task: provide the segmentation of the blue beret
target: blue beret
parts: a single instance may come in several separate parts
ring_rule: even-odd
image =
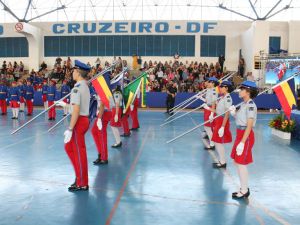
[[[257,89],[257,86],[255,82],[251,81],[245,81],[241,83],[241,87],[249,88],[256,89]]]
[[[207,80],[210,82],[219,82],[217,78],[213,77],[211,77]]]
[[[75,61],[75,67],[76,67],[82,70],[86,71],[90,71],[91,70],[90,66],[87,65],[87,64],[80,62],[82,61],[76,60]]]
[[[220,84],[220,86],[224,86],[229,87],[227,86],[232,86],[232,82],[228,81],[222,81]]]

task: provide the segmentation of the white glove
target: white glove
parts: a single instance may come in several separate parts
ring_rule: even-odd
[[[210,107],[205,103],[204,102],[203,107],[204,109],[209,110],[210,110]]]
[[[117,113],[114,117],[114,122],[117,123],[118,121],[118,117]]]
[[[214,117],[214,113],[212,111],[209,117],[209,120],[212,121],[213,121]]]
[[[19,105],[20,103],[18,100],[17,104]]]
[[[62,101],[55,101],[54,103],[58,106],[65,107],[66,105],[66,103]]]
[[[130,105],[130,110],[133,111],[134,107],[133,105]]]
[[[97,126],[99,130],[102,130],[102,122],[101,118],[98,118],[97,121]]]
[[[32,99],[31,102],[34,102],[34,99]]]
[[[69,142],[70,142],[70,141],[72,137],[72,131],[68,130],[67,129],[64,133],[64,142],[65,144]]]
[[[242,155],[244,148],[244,144],[245,143],[241,142],[237,145],[236,150],[236,152],[238,156]]]
[[[233,105],[229,107],[230,114],[233,116],[237,115],[236,114],[236,107]]]
[[[224,135],[224,127],[222,126],[218,131],[218,133],[219,137],[223,137]]]

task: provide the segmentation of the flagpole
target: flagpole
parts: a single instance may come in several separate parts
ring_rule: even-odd
[[[182,110],[186,108],[190,105],[196,101],[197,101],[197,98],[198,96],[203,95],[206,93],[201,92],[191,97],[190,100],[193,98],[195,98],[194,100],[190,102],[182,108],[177,109],[177,111],[171,116],[164,120],[167,121],[173,118],[177,113],[182,111]],[[235,73],[229,74],[229,76],[225,76],[224,81],[228,79],[236,73],[237,72],[233,72]],[[202,91],[204,91],[208,90],[206,89],[204,90]],[[220,78],[219,82],[221,80]]]
[[[65,99],[71,95],[71,92],[65,96],[57,101],[52,105],[46,109],[45,109],[34,117],[28,121],[12,132],[11,131],[11,135],[15,134],[16,133],[23,128],[36,119],[40,116],[48,111],[57,105],[57,104]],[[113,67],[114,66],[116,65],[114,64],[112,64],[109,68],[103,71],[102,71],[89,80],[89,84],[91,82],[100,76],[109,71],[109,69]]]
[[[62,122],[66,119],[71,115],[69,112],[68,114],[56,123],[55,125],[48,129],[48,132],[52,131],[55,127],[56,127]],[[118,76],[119,76],[127,70],[123,70],[122,72],[117,75]]]
[[[197,93],[179,104],[170,109],[170,111],[174,111],[179,109],[178,108],[182,107],[182,106],[195,97],[197,97],[197,95],[201,95],[199,94],[203,92],[207,89],[203,90],[202,91]],[[226,80],[228,79],[236,73],[237,72],[233,72],[228,74],[223,78],[221,79]],[[221,80],[220,78],[219,82]]]
[[[202,123],[187,131],[166,142],[167,144],[171,143],[180,138],[192,132],[202,126],[206,124],[211,122],[211,120],[209,120],[207,121]],[[292,76],[285,80],[259,93],[256,97],[269,91],[279,86],[284,82],[286,82],[292,79],[300,74],[300,72],[297,72]],[[225,114],[231,110],[228,110],[223,113],[214,117],[212,120],[213,120],[219,117],[224,115]],[[234,106],[237,108],[243,104],[244,104],[243,100],[242,102]]]

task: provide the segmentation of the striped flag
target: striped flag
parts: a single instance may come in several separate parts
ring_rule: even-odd
[[[104,104],[106,108],[110,109],[111,102],[113,102],[113,98],[111,90],[109,84],[109,74],[105,74],[102,76],[100,76],[91,82],[95,90],[99,96],[103,104]]]
[[[141,80],[141,107],[145,108],[147,103],[146,102],[146,91],[148,83],[148,81],[147,76],[143,76],[143,78]]]
[[[124,107],[123,113],[125,114],[129,108],[131,104],[133,104],[134,101],[139,90],[140,90],[142,82],[142,79],[147,76],[147,73],[142,73],[140,76],[130,83],[125,87],[124,86],[123,92],[123,96],[125,104],[125,109]]]
[[[291,79],[287,81],[284,81],[280,84],[274,88],[274,90],[281,105],[284,112],[288,119],[290,119],[292,108],[293,110],[293,106],[296,106],[295,87],[295,82],[294,78]]]

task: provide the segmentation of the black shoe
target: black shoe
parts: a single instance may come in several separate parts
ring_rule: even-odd
[[[120,143],[112,145],[111,147],[114,148],[118,148],[122,146],[122,142],[120,142]]]
[[[83,191],[88,191],[89,190],[89,186],[88,185],[86,186],[80,186],[82,187],[78,186],[74,185],[76,186],[70,186],[68,189],[68,191],[72,192]]]
[[[67,114],[63,114],[63,117],[67,116],[65,115]]]
[[[136,131],[139,129],[137,128],[132,128],[129,130]]]
[[[101,156],[102,155],[98,154],[98,158],[92,163],[95,165],[99,164],[101,160]]]
[[[53,120],[51,119],[53,118],[48,118],[49,121]]]
[[[174,115],[173,111],[172,113],[169,113],[170,116]]]
[[[125,134],[125,133],[119,136],[124,137],[130,137],[131,135],[131,133]]]
[[[215,150],[215,146],[212,146],[208,147],[203,148],[206,150]]]
[[[25,112],[22,110],[18,111],[21,112]]]
[[[107,164],[108,164],[108,160],[100,160],[99,164],[104,164],[102,165]]]
[[[15,119],[15,117],[13,117],[10,119]]]
[[[73,184],[72,183],[70,187],[76,187],[76,177],[75,180]]]
[[[226,163],[222,164],[220,162],[218,163],[213,163],[213,168],[219,169],[222,168],[226,168],[227,166],[227,164]]]
[[[52,118],[52,120],[56,120],[56,118]]]
[[[236,192],[232,193],[232,198],[235,199],[239,199],[248,198],[250,195],[250,190],[249,187],[247,193],[245,193],[245,194],[240,191],[241,192]],[[240,194],[242,195],[237,195]]]
[[[6,115],[6,113],[2,113],[1,115]]]
[[[33,115],[28,113],[27,116],[31,116]]]

